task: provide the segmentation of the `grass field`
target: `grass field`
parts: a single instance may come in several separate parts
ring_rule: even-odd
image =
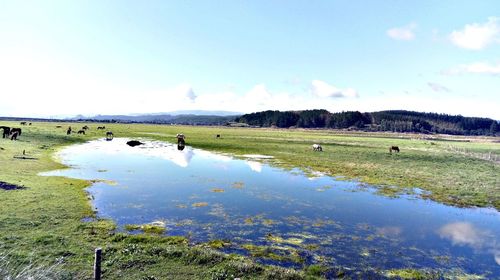
[[[71,125],[74,129],[82,127],[84,123],[33,123],[33,126],[22,126],[23,132],[18,142],[0,138],[0,181],[26,187],[19,190],[0,190],[0,258],[8,264],[9,272],[0,271],[0,278],[4,272],[14,274],[32,261],[37,265],[60,268],[59,278],[91,278],[93,251],[96,247],[104,247],[104,274],[107,278],[148,279],[178,278],[183,279],[222,279],[234,277],[265,279],[297,279],[314,278],[323,274],[323,269],[312,267],[297,271],[259,265],[245,257],[220,254],[208,245],[188,246],[186,238],[149,235],[129,235],[115,232],[113,222],[106,220],[82,222],[82,218],[94,216],[85,189],[90,182],[58,177],[39,177],[38,173],[65,167],[54,160],[53,153],[64,146],[103,137],[105,132],[96,130],[97,126],[103,125],[117,137],[146,138],[174,142],[176,133],[185,133],[187,144],[197,148],[237,155],[260,154],[274,156],[273,165],[285,168],[300,168],[307,172],[317,171],[347,179],[354,179],[378,186],[380,195],[393,195],[410,192],[416,187],[425,190],[425,198],[451,205],[493,207],[500,211],[500,164],[458,152],[453,147],[476,153],[500,155],[500,145],[491,138],[445,137],[428,140],[419,135],[381,133],[373,134],[319,130],[292,130],[206,127],[112,124],[88,124],[91,128],[86,135],[66,135],[66,126]],[[311,143],[321,143],[324,152],[311,152]],[[392,145],[400,146],[401,153],[390,155],[387,148]],[[1,122],[0,125],[20,127],[17,123]],[[217,140],[216,134],[223,136]]]

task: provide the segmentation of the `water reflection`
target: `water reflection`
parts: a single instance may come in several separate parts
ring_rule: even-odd
[[[447,239],[451,241],[453,245],[463,245],[468,246],[476,250],[480,250],[483,249],[489,252],[493,253],[494,258],[496,263],[500,265],[500,244],[498,244],[495,236],[490,232],[486,230],[481,229],[475,226],[469,222],[455,222],[444,225],[437,231],[441,238]]]
[[[376,229],[376,234],[379,235],[391,237],[397,237],[402,233],[402,229],[401,227],[393,226],[387,226],[385,227],[380,227]]]
[[[59,175],[92,180],[97,182],[87,190],[94,198],[93,203],[99,216],[114,219],[122,230],[126,224],[150,224],[161,220],[169,235],[189,235],[192,242],[204,242],[214,239],[230,239],[232,245],[223,249],[227,253],[255,255],[259,261],[281,265],[301,267],[305,264],[321,263],[325,265],[349,267],[350,271],[382,270],[395,268],[426,267],[446,271],[454,269],[488,277],[500,277],[500,249],[496,244],[497,237],[493,233],[500,233],[500,215],[495,211],[455,208],[411,197],[391,198],[375,195],[375,189],[352,181],[338,181],[321,173],[309,172],[307,177],[299,170],[286,171],[270,166],[264,162],[270,158],[262,155],[246,155],[243,160],[186,146],[180,151],[176,145],[155,141],[140,140],[145,144],[133,148],[125,144],[128,139],[117,138],[110,142],[96,141],[70,147],[58,153],[63,162],[76,168],[51,172],[45,175]],[[115,187],[108,182],[117,182]]]
[[[256,172],[259,173],[262,171],[262,164],[260,162],[252,161],[246,161],[246,163],[250,168],[251,170]]]

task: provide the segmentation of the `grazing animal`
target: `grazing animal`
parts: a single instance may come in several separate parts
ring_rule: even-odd
[[[389,152],[392,153],[393,150],[398,153],[400,152],[400,150],[398,146],[392,146],[389,148]]]
[[[86,130],[90,128],[86,125],[81,128],[84,130]]]
[[[26,122],[24,121],[19,123],[22,125],[26,125]]]
[[[221,138],[221,136],[222,135],[218,134],[217,133],[216,138]]]
[[[322,149],[322,146],[319,144],[313,144],[312,147],[313,151],[320,151],[321,153]]]
[[[55,127],[57,128],[61,128],[63,127],[59,125],[57,126]]]
[[[105,126],[100,126],[96,128],[98,129],[96,130],[104,130],[105,128]]]
[[[85,135],[85,130],[81,129],[83,130],[80,130],[76,133],[81,134]]]
[[[72,131],[71,127],[68,127],[67,131],[67,135],[70,135]]]
[[[17,140],[18,134],[17,130],[16,132],[12,133],[11,136],[11,140]]]
[[[107,141],[111,141],[114,137],[113,133],[111,131],[107,131],[109,132],[106,132],[106,139]]]
[[[177,134],[176,137],[179,145],[179,143],[185,144],[185,136],[182,134]]]
[[[10,127],[4,126],[0,126],[0,129],[4,129],[3,130],[2,138],[8,138],[10,134]]]
[[[30,121],[29,125],[31,126],[32,124]]]
[[[20,136],[21,136],[21,132],[22,132],[21,128],[12,128],[10,131],[11,135],[12,134],[17,132],[17,135]]]

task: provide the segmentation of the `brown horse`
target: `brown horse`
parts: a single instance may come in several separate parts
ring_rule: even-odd
[[[393,150],[398,153],[400,152],[400,150],[398,146],[392,146],[389,148],[389,152],[392,153]]]

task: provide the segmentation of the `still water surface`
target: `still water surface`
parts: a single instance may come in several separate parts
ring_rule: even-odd
[[[448,206],[410,196],[390,198],[374,194],[375,189],[354,181],[341,181],[319,174],[311,177],[298,170],[285,170],[268,165],[273,160],[257,155],[238,158],[187,147],[182,151],[177,150],[177,146],[159,141],[146,141],[144,146],[130,147],[125,144],[129,139],[117,138],[112,141],[98,140],[68,147],[58,154],[59,159],[72,168],[43,174],[101,181],[88,188],[99,217],[114,219],[122,230],[125,224],[143,224],[154,223],[166,226],[166,234],[189,236],[194,243],[218,239],[229,240],[232,244],[223,251],[249,254],[248,249],[266,249],[270,256],[263,255],[258,261],[296,267],[305,264],[320,263],[360,271],[368,269],[419,268],[433,268],[444,271],[458,271],[493,278],[500,277],[500,214],[492,209],[465,209]],[[247,244],[257,245],[267,247],[252,247]]]

